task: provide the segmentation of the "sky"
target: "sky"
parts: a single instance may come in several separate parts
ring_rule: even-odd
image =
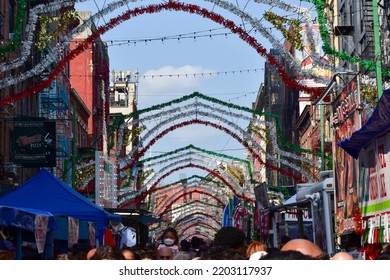
[[[254,49],[229,30],[207,18],[179,11],[166,11],[158,13],[142,15],[127,21],[104,34],[101,38],[109,44],[110,70],[139,72],[138,96],[138,108],[142,109],[154,105],[170,101],[195,92],[199,92],[205,95],[242,106],[251,108],[260,86],[264,79],[264,67],[265,59],[258,54]],[[236,157],[244,158],[245,149],[235,140],[226,134],[214,129],[196,126],[189,126],[170,133],[156,143],[149,152],[149,156],[153,156],[192,144],[201,148]],[[258,19],[262,18],[264,11],[270,10],[279,15],[285,14],[292,19],[295,15],[267,5],[245,0],[229,0],[230,3],[249,13]],[[95,13],[115,1],[105,0],[89,0],[76,5],[77,10]],[[234,20],[237,25],[244,23],[241,19],[207,1],[182,1],[187,3],[196,4],[220,14],[226,18]],[[97,22],[98,26],[106,24],[110,19],[126,10],[155,3],[162,3],[167,1],[134,1],[123,8],[115,11]],[[246,24],[242,26],[269,51],[271,44],[258,33],[253,32],[250,25]],[[313,5],[306,2],[293,0],[286,3],[294,5],[302,5],[309,8],[314,12]],[[281,34],[268,23],[270,30],[278,38],[282,39]],[[183,176],[180,172],[168,181],[174,181]],[[237,123],[244,128],[249,124],[241,121]],[[163,75],[173,75],[168,77]]]

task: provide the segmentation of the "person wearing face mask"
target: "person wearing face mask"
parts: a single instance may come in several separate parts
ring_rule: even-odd
[[[162,248],[164,247],[168,247],[172,250],[173,254],[174,257],[179,251],[180,250],[178,244],[179,240],[177,232],[174,228],[167,228],[163,233],[161,237],[161,241],[163,241],[158,245],[157,250],[157,251]]]

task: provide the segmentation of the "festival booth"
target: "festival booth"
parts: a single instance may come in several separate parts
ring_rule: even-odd
[[[65,183],[57,178],[46,170],[42,170],[20,187],[7,195],[0,197],[0,205],[5,209],[1,216],[3,221],[7,221],[10,226],[14,226],[20,216],[11,211],[6,208],[20,209],[29,214],[31,220],[34,215],[38,214],[39,220],[40,235],[38,239],[36,237],[38,253],[44,253],[44,258],[48,259],[53,257],[53,241],[56,235],[54,231],[53,223],[50,217],[54,216],[55,220],[66,219],[68,224],[68,241],[69,247],[78,242],[79,236],[79,221],[84,221],[88,222],[89,241],[91,245],[95,245],[96,239],[95,230],[95,226],[102,227],[107,226],[110,220],[120,222],[120,216],[108,212],[96,205],[73,189]]]
[[[358,180],[359,186],[357,194],[359,207],[355,209],[352,223],[357,234],[362,235],[365,246],[366,259],[375,258],[382,244],[390,242],[389,228],[390,208],[390,106],[390,89],[385,90],[372,115],[360,129],[351,134],[352,136],[336,144],[354,159],[358,160],[359,174]]]
[[[16,252],[16,259],[21,259],[22,236],[21,238],[22,229],[34,233],[36,240],[38,244],[42,244],[40,238],[46,237],[46,231],[52,231],[58,228],[54,216],[49,212],[30,208],[12,207],[0,205],[0,225],[4,227],[13,227],[17,229],[16,244],[17,251]],[[4,239],[5,237],[2,232],[0,232]],[[45,228],[42,226],[45,225]]]

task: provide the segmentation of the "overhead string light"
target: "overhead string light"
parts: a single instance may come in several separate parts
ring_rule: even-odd
[[[158,78],[181,78],[186,77],[184,78],[192,77],[196,78],[197,77],[203,77],[201,78],[213,76],[228,75],[234,75],[246,73],[257,73],[261,71],[264,71],[264,68],[255,68],[253,69],[244,69],[225,71],[204,72],[200,73],[190,73],[160,74],[144,75],[140,75],[139,78],[147,79],[148,78],[153,78],[151,79]]]
[[[48,78],[30,89],[22,92],[12,97],[5,98],[5,100],[2,100],[0,105],[21,99],[36,94],[51,83],[54,78],[60,73],[65,66],[65,63],[72,59],[87,48],[88,43],[92,41],[131,16],[136,16],[145,13],[155,13],[165,9],[170,10],[181,10],[202,15],[209,18],[231,30],[232,32],[237,33],[240,37],[242,39],[255,48],[260,55],[264,56],[276,67],[279,74],[286,85],[293,88],[300,89],[313,94],[318,95],[319,91],[316,89],[306,87],[301,85],[290,78],[281,65],[276,61],[274,57],[266,53],[266,50],[252,37],[245,33],[245,31],[238,27],[231,21],[223,19],[220,15],[205,10],[195,5],[189,5],[178,2],[169,2],[159,5],[150,5],[146,7],[128,11],[118,17],[111,19],[107,25],[99,27],[95,33],[90,36],[81,44],[64,57],[50,74]],[[41,63],[29,71],[27,71],[18,77],[9,77],[0,83],[0,87],[16,83],[21,80],[28,78],[37,74],[37,70],[41,71],[44,69],[48,68],[51,62],[50,59]]]
[[[95,22],[107,14],[115,10],[120,8],[130,2],[138,2],[135,0],[119,0],[115,2],[107,4],[107,7],[99,12],[93,15],[71,31],[70,31],[68,35],[62,38],[62,43],[59,43],[51,50],[54,55],[48,54],[38,63],[31,69],[20,73],[15,77],[11,75],[0,81],[0,89],[23,81],[34,76],[37,76],[47,69],[50,69],[50,65],[58,59],[55,55],[63,53],[68,46],[74,36],[86,30]],[[30,10],[33,12],[31,19],[29,16],[29,23],[26,27],[26,40],[23,40],[22,48],[18,59],[10,63],[1,64],[0,71],[7,71],[21,66],[29,57],[31,51],[31,47],[34,43],[34,34],[38,18],[38,14],[44,14],[60,10],[63,7],[72,7],[75,2],[84,2],[89,0],[69,0],[65,1],[61,0],[56,0],[48,4],[41,4]],[[0,48],[0,57],[6,53],[14,50],[16,43],[20,40],[21,26],[20,27],[20,31],[17,24],[14,35],[14,40],[9,44],[4,47]],[[27,5],[22,4],[27,0],[18,1],[19,6],[18,7],[18,17],[21,16],[23,22],[27,7]],[[43,89],[51,84],[51,81],[55,78],[51,78],[43,81],[38,87]],[[68,58],[62,59],[63,60],[58,62],[63,65],[78,55],[76,52],[76,54],[68,55]],[[54,77],[57,75],[64,66],[59,65],[52,73]],[[23,91],[20,95],[20,100],[29,96]],[[96,36],[93,33],[89,38]],[[36,95],[37,92],[31,93]],[[94,39],[90,39],[91,43]]]
[[[224,9],[228,10],[239,17],[248,22],[261,33],[261,35],[268,39],[272,46],[279,51],[289,65],[289,67],[299,74],[299,76],[308,79],[312,79],[318,82],[326,84],[328,80],[314,74],[312,69],[303,69],[290,52],[285,49],[284,45],[279,42],[274,34],[270,33],[268,29],[264,27],[260,20],[242,11],[234,5],[225,1],[213,0],[204,0],[213,3]],[[310,28],[307,34],[309,45],[313,47],[314,53],[310,54],[313,56],[313,66],[317,65],[325,69],[335,70],[334,66],[324,62],[317,53],[315,49],[315,42]],[[307,19],[310,19],[310,13],[307,9],[301,8],[286,4],[280,1],[270,1],[273,3],[267,3],[272,6],[281,8],[285,10],[288,9],[292,12],[303,15],[307,25]],[[269,0],[264,2],[270,2]]]
[[[341,59],[346,60],[354,64],[358,63],[367,69],[373,69],[375,66],[373,62],[350,56],[344,52],[339,52],[331,48],[328,36],[328,31],[326,25],[326,19],[324,15],[324,2],[320,0],[314,2],[318,15],[318,21],[320,25],[320,33],[324,44],[323,48],[326,54],[334,55]],[[106,5],[108,6],[94,15],[72,31],[69,36],[65,37],[63,43],[58,46],[53,48],[53,54],[62,53],[65,47],[67,47],[70,40],[74,35],[84,30],[95,20],[131,2],[138,2],[127,0],[120,0]],[[52,55],[48,55],[32,69],[18,74],[18,76],[9,76],[0,82],[0,89],[25,80],[31,77],[39,75],[43,71],[49,68],[54,61]],[[0,48],[0,56],[15,49],[16,42],[20,41],[21,25],[21,20],[24,16],[27,6],[27,0],[18,1],[18,8],[17,23],[15,31],[14,40],[10,43]],[[27,40],[23,41],[20,57],[16,63],[7,64],[2,67],[8,69],[18,67],[20,61],[25,61],[29,57],[28,53],[34,40],[31,35],[35,29],[34,15],[31,19],[33,24],[27,24],[26,27]],[[52,75],[34,88],[28,95],[27,91],[17,94],[12,98],[7,98],[4,100],[0,101],[0,105],[4,105],[27,97],[37,93],[42,89],[50,85],[54,78],[64,66],[60,66],[53,70]],[[254,0],[258,3],[268,4],[274,7],[280,7],[281,9],[294,11],[298,13],[305,9],[301,7],[295,7],[282,1],[274,0]],[[320,64],[324,63],[321,59],[317,59],[317,54],[312,34],[313,29],[311,27],[312,22],[309,17],[306,21],[309,45],[312,49],[314,63],[319,63],[320,67],[330,66]],[[64,1],[59,0],[39,7],[43,7],[46,9],[53,8],[56,4],[67,5],[76,1]],[[222,7],[232,7],[236,8],[225,1],[215,0],[206,0]],[[99,27],[99,29],[104,28],[104,31],[98,32],[98,36],[112,28],[110,24]],[[63,64],[79,54],[76,52],[59,62]],[[121,19],[119,17],[110,20],[111,23],[116,25]],[[260,24],[260,21],[248,16],[252,23]],[[383,69],[384,75],[390,75],[390,69]],[[149,6],[152,13],[156,11],[153,7]],[[288,86],[292,86],[291,83],[287,83],[285,77],[284,80]],[[283,46],[277,50],[284,51]],[[184,5],[179,3],[175,3],[172,5]],[[273,64],[272,57],[269,58]],[[305,71],[300,74],[307,74]],[[23,46],[29,46],[27,49]],[[84,2],[80,0],[76,2]],[[286,74],[280,73],[282,76]]]
[[[137,43],[142,42],[161,42],[163,45],[167,41],[175,41],[180,42],[187,39],[195,40],[199,38],[208,38],[212,39],[214,37],[223,37],[227,39],[229,35],[234,34],[230,32],[220,32],[212,33],[218,31],[225,28],[217,28],[215,29],[208,30],[209,34],[202,34],[207,31],[198,31],[194,32],[175,35],[167,35],[159,37],[152,38],[132,39],[107,39],[106,42],[109,47],[121,46],[126,45],[132,45],[137,46]],[[241,27],[243,25],[238,25]]]

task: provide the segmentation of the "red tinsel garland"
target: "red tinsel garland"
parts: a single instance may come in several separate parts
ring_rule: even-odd
[[[235,25],[233,21],[225,19],[221,15],[217,14],[199,6],[190,4],[186,4],[179,2],[173,2],[169,1],[168,3],[152,5],[147,6],[130,10],[121,15],[111,19],[106,25],[100,27],[76,48],[68,53],[63,59],[59,61],[57,65],[45,80],[23,91],[12,96],[9,96],[0,101],[0,106],[8,105],[8,104],[37,94],[52,83],[56,77],[65,67],[67,62],[68,62],[86,50],[93,41],[97,39],[106,32],[123,22],[129,20],[130,18],[145,14],[151,14],[160,12],[164,10],[171,10],[188,12],[192,14],[197,14],[210,19],[229,29],[240,37],[244,41],[254,48],[261,56],[267,58],[268,62],[275,66],[278,73],[287,87],[298,90],[304,91],[317,97],[322,91],[320,89],[303,86],[298,83],[293,79],[290,78],[282,65],[280,65],[275,57],[267,53],[266,49],[254,38],[250,36],[247,32],[240,27]]]
[[[212,123],[212,122],[195,119],[187,121],[183,122],[170,127],[163,131],[159,134],[146,145],[138,154],[133,157],[133,161],[128,165],[123,167],[121,170],[122,171],[133,167],[138,160],[161,138],[170,132],[176,129],[190,125],[199,124],[207,126],[211,126],[219,130],[223,131],[231,136],[244,146],[252,155],[255,158],[262,164],[268,168],[279,172],[284,175],[294,178],[299,184],[304,182],[301,177],[298,176],[293,173],[287,171],[266,162],[264,162],[259,154],[236,134],[231,131],[223,126]]]
[[[196,232],[194,233],[189,234],[191,235],[186,236],[186,239],[188,240],[192,239],[190,238],[194,236],[200,237],[201,236],[205,238],[205,239],[209,239],[211,237],[201,232]]]
[[[137,204],[138,203],[142,201],[151,193],[155,191],[155,190],[158,186],[159,182],[168,176],[182,169],[189,168],[198,168],[204,170],[208,172],[214,176],[220,179],[224,184],[228,186],[237,197],[250,202],[254,203],[253,199],[247,198],[248,197],[236,193],[236,192],[232,185],[227,182],[222,176],[214,171],[203,166],[193,164],[189,164],[184,166],[180,166],[176,168],[171,170],[159,178],[152,186],[147,192],[144,192],[136,199],[127,203],[121,205],[120,208],[125,208],[131,205]],[[211,194],[205,192],[204,194],[206,194],[212,197],[218,201],[220,202],[220,204],[224,205],[224,202],[219,199]],[[170,203],[162,213],[165,213],[175,201],[171,203]]]
[[[189,218],[193,218],[195,216],[200,216],[198,215],[204,216],[209,219],[213,220],[217,223],[220,223],[220,221],[218,220],[213,216],[209,214],[200,212],[192,212],[177,220],[172,224],[172,227],[176,228],[176,227],[187,219]],[[160,219],[164,214],[166,213],[161,213],[160,215]]]
[[[200,225],[210,228],[216,232],[218,231],[217,229],[204,222],[198,221],[196,222],[194,222],[190,224],[185,228],[178,233],[180,237],[181,236],[184,235],[184,234],[187,230],[191,228],[195,228],[196,226],[200,226]]]
[[[214,199],[221,205],[225,206],[225,202],[221,200],[221,199],[214,195],[210,193],[204,191],[198,190],[193,190],[195,191],[188,192],[188,194],[193,193],[197,193],[206,195],[213,198]],[[169,209],[170,210],[173,204],[179,199],[185,195],[183,194],[181,194],[177,197],[166,206],[164,210],[162,210],[159,216],[161,218],[165,212],[166,213]],[[242,199],[246,199],[244,198],[242,197]]]

